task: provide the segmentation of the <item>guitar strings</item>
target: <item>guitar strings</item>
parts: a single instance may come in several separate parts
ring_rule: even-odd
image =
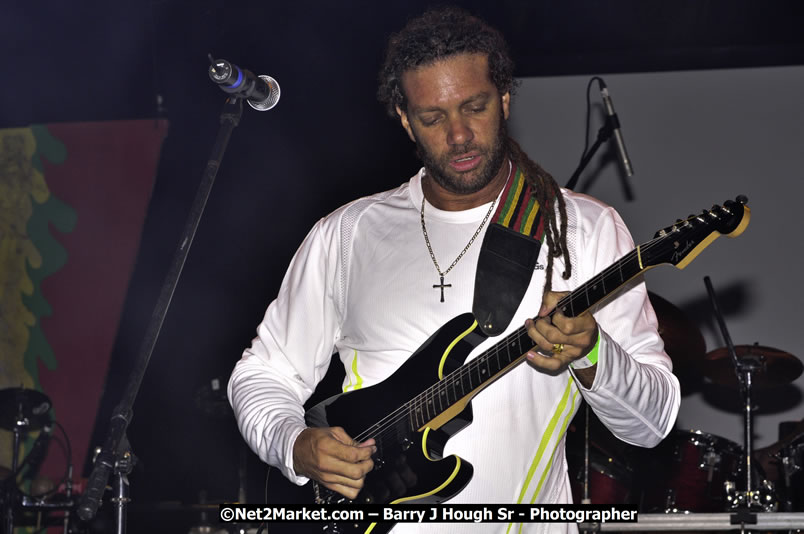
[[[446,396],[448,409],[452,404],[449,398],[449,390],[455,388],[454,382],[458,382],[462,388],[460,396],[455,392],[455,402],[466,395],[463,385],[464,378],[469,376],[471,392],[471,374],[477,370],[481,385],[484,382],[480,368],[484,364],[491,377],[513,362],[522,355],[522,340],[529,340],[524,327],[520,327],[474,359],[458,368],[412,399],[404,403],[393,412],[365,431],[358,439],[362,441],[370,437],[370,429],[377,427],[378,431],[375,436],[382,455],[382,438],[389,436],[389,431],[393,428],[399,443],[401,415],[407,412],[412,418],[417,412],[410,412],[410,407],[419,407],[419,413],[423,414],[421,407],[425,407],[429,399],[435,409],[434,399],[439,398],[442,413],[444,409],[439,393]],[[595,301],[595,305],[606,296],[605,279],[613,275],[615,270],[618,271],[620,281],[609,294],[647,269],[639,268],[633,273],[628,272],[628,276],[623,276],[622,269],[623,264],[629,265],[642,252],[647,252],[666,241],[678,231],[677,227],[693,219],[698,219],[707,224],[700,216],[692,216],[685,221],[680,221],[674,225],[671,231],[663,230],[658,236],[630,252],[577,288],[569,295],[559,301],[549,316],[553,315],[557,309],[570,305],[572,315],[574,312],[573,300],[585,296],[587,304],[583,311],[591,307],[588,294],[590,287],[595,288],[598,282],[603,285],[604,297]],[[492,373],[489,364],[492,356],[497,356],[497,372]],[[503,349],[507,352],[506,364],[501,364],[499,356]],[[512,359],[509,348],[514,345],[515,340],[518,355]],[[411,432],[417,430],[418,420],[408,428]],[[709,215],[716,219],[720,218],[710,210]],[[732,214],[721,207],[716,207],[730,215]],[[428,421],[432,420],[427,407]],[[326,500],[330,501],[331,497],[327,495]],[[387,419],[393,423],[390,427]]]
[[[470,386],[472,382],[471,374],[476,371],[481,385],[485,380],[480,376],[487,370],[492,377],[523,355],[521,349],[523,338],[529,339],[524,326],[513,331],[500,341],[470,361],[454,370],[359,434],[355,439],[361,442],[373,436],[381,450],[381,440],[394,434],[394,442],[399,442],[401,435],[414,431],[446,410],[440,398],[446,394],[446,409],[465,396],[464,379],[468,377]],[[621,281],[614,290],[641,273],[645,269],[640,269],[624,278],[622,271],[623,264],[627,264],[638,258],[641,252],[648,252],[667,241],[682,224],[689,224],[689,220],[701,218],[693,216],[674,225],[671,230],[650,240],[631,251],[580,286],[574,291],[559,301],[554,309],[548,315],[552,317],[556,310],[564,307],[583,295],[589,304],[589,288],[597,285],[617,272]],[[499,356],[503,349],[510,358],[508,347],[513,345],[515,341],[520,353],[501,366]],[[449,400],[449,390],[455,388],[458,383],[463,391],[460,397],[456,394],[454,402]],[[496,355],[498,368],[496,373],[491,373],[488,363]],[[420,426],[416,417],[419,413],[427,419]],[[435,416],[430,416],[430,405],[436,411]],[[415,420],[415,424],[408,425],[407,418]],[[486,370],[480,370],[481,366],[485,366]],[[436,405],[437,398],[440,410]]]
[[[397,438],[401,435],[399,425],[404,419],[426,412],[426,422],[435,418],[430,415],[430,405],[436,411],[435,417],[444,411],[444,406],[440,399],[447,392],[447,409],[453,404],[449,399],[448,391],[458,383],[463,387],[463,380],[468,376],[471,384],[471,374],[476,371],[482,382],[480,366],[485,365],[488,369],[488,360],[493,356],[499,356],[503,346],[511,345],[511,338],[516,338],[517,346],[521,349],[522,335],[526,336],[525,327],[520,327],[495,345],[449,374],[412,399],[403,404],[355,438],[360,442],[373,436],[378,441],[389,436],[389,431],[393,431]],[[558,303],[557,308],[565,306],[572,301],[572,295],[586,295],[588,300],[588,289],[616,272],[622,273],[622,263],[628,263],[638,256],[636,248],[625,255],[619,260],[596,275]],[[667,236],[660,236],[644,244],[639,248],[648,251],[661,241],[665,240]],[[514,358],[501,367],[500,370],[514,361]],[[416,431],[416,425],[411,425],[409,431]],[[440,405],[440,410],[436,404],[436,398]],[[554,309],[549,315],[555,313]],[[516,357],[521,356],[521,351]]]
[[[491,356],[499,356],[503,346],[507,347],[513,338],[516,338],[517,346],[521,348],[522,335],[527,337],[525,327],[520,327],[495,345],[447,375],[412,399],[404,403],[356,437],[357,441],[363,441],[373,436],[378,442],[389,436],[392,431],[396,438],[400,438],[400,422],[418,414],[426,415],[426,423],[444,411],[444,406],[440,398],[446,389],[453,388],[457,382],[463,387],[463,381],[468,375],[471,386],[471,373],[477,372],[480,379],[480,365],[488,366],[488,361]],[[580,286],[572,293],[559,301],[556,308],[563,307],[572,300],[572,295],[588,294],[588,289],[614,273],[622,271],[622,264],[632,262],[638,255],[636,248]],[[667,238],[670,233],[650,240],[638,248],[641,250],[648,251]],[[435,416],[430,416],[430,405],[436,411]],[[447,395],[447,409],[453,404]],[[415,431],[417,425],[412,425],[406,430]],[[441,410],[436,405],[436,397],[441,405]],[[500,370],[514,361],[515,358],[500,368]],[[521,357],[522,352],[515,357]],[[553,310],[550,316],[557,310]]]

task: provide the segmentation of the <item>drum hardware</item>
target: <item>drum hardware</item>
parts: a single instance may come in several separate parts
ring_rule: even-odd
[[[754,488],[752,477],[753,431],[753,404],[751,396],[754,376],[762,368],[760,360],[754,359],[739,359],[736,352],[724,320],[720,311],[715,292],[710,279],[707,275],[704,280],[710,299],[714,313],[725,341],[727,350],[736,375],[744,408],[743,416],[744,422],[745,489],[743,494],[736,489],[732,497],[732,503],[743,503],[750,504],[752,500],[751,496]],[[706,376],[707,368],[703,371]]]
[[[777,387],[791,383],[801,375],[804,370],[804,365],[793,355],[780,350],[755,343],[751,345],[739,345],[734,347],[737,356],[740,361],[749,362],[754,367],[753,386],[759,388]],[[703,374],[717,384],[733,388],[739,386],[727,346],[707,353],[703,361]]]
[[[70,497],[64,494],[56,494],[47,499],[38,497],[32,497],[27,495],[23,495],[19,504],[21,508],[36,511],[54,511],[69,510],[75,507],[78,502],[76,498]]]
[[[708,474],[707,477],[707,482],[711,483],[713,479],[713,475],[715,467],[720,463],[720,457],[712,451],[708,451],[703,459],[704,463],[701,467],[706,469]]]
[[[778,501],[774,483],[764,479],[759,481],[759,488],[748,492],[739,491],[735,482],[727,481],[725,485],[726,502],[729,509],[744,509],[759,510],[767,512],[775,512],[778,508]]]
[[[72,462],[73,461],[69,460],[69,464],[67,478],[65,482],[66,495],[68,499],[72,499],[73,495],[73,485],[72,481],[73,475],[73,467]],[[63,524],[64,533],[67,534],[69,529],[70,519],[70,510],[67,510],[64,515]],[[77,501],[76,504],[77,507]]]
[[[3,484],[2,490],[3,496],[3,519],[4,531],[9,533],[13,532],[14,524],[14,505],[19,500],[20,492],[17,486],[17,477],[29,458],[25,458],[20,464],[19,458],[22,434],[36,430],[49,431],[51,401],[43,392],[22,388],[7,388],[0,391],[0,427],[12,431],[13,435],[12,466],[9,473]]]
[[[804,479],[801,473],[804,468],[804,434],[800,432],[791,434],[772,447],[779,447],[778,451],[771,456],[780,463],[779,476],[779,491],[782,509],[791,512],[804,511]]]
[[[571,478],[571,488],[574,501],[592,505],[633,503],[632,486],[633,473],[630,466],[624,465],[596,450],[592,450],[590,454],[589,474],[587,475],[581,470]]]
[[[588,404],[585,404],[584,435],[584,448],[583,471],[583,496],[581,502],[583,504],[591,504],[589,483],[590,479],[590,445],[589,441],[590,427],[590,409]]]
[[[69,532],[75,532],[76,524],[69,519],[72,517],[71,512],[75,510],[78,501],[77,497],[68,497],[62,493],[48,495],[44,497],[33,497],[29,495],[20,494],[13,504],[15,508],[14,521],[15,532],[23,532],[23,527],[27,527],[36,532],[44,531],[51,532],[57,529],[65,534]]]
[[[801,465],[796,461],[794,457],[788,454],[779,453],[776,456],[780,461],[783,467],[784,478],[787,485],[789,485],[791,477],[799,471],[801,470]]]
[[[724,489],[727,484],[736,484],[732,479],[740,469],[742,454],[740,448],[737,444],[723,438],[696,430],[685,431],[676,430],[657,447],[659,462],[652,470],[651,484],[646,487],[643,498],[643,510],[649,512],[678,513],[711,513],[723,511],[727,504]]]
[[[44,393],[35,390],[22,388],[7,388],[0,391],[0,427],[9,430],[19,429],[26,432],[42,429],[50,420],[51,401]]]
[[[637,522],[631,523],[622,523],[610,522],[594,524],[582,523],[578,525],[580,530],[591,530],[605,532],[644,532],[712,531],[733,532],[738,530],[745,533],[747,528],[758,532],[775,531],[792,531],[804,529],[804,514],[797,513],[761,512],[749,513],[733,513],[682,514],[678,515],[640,513]]]
[[[793,356],[778,350],[757,345],[734,347],[720,313],[710,280],[707,276],[704,280],[727,347],[707,353],[703,359],[702,374],[717,384],[739,387],[744,427],[743,447],[722,438],[698,431],[674,431],[657,450],[664,460],[653,466],[652,479],[643,492],[642,510],[646,512],[673,513],[713,513],[731,511],[748,514],[752,511],[774,512],[779,508],[778,487],[753,465],[753,418],[755,410],[751,394],[758,387],[767,387],[789,383],[801,375],[804,366]],[[788,453],[788,472],[792,473],[796,461]],[[655,484],[656,473],[665,478],[659,484]]]
[[[575,485],[581,484],[580,492],[577,487],[573,491],[577,500],[583,503],[601,504],[604,500],[613,503],[630,501],[634,496],[632,492],[633,472],[627,458],[614,456],[591,437],[590,432],[599,428],[604,433],[608,432],[597,422],[593,430],[589,421],[593,415],[588,405],[585,405],[585,417],[583,427],[583,454],[579,474],[570,481]],[[700,330],[681,309],[657,294],[649,291],[648,295],[658,320],[658,332],[665,345],[665,351],[673,361],[674,369],[690,369],[703,359],[706,353],[705,340]],[[615,446],[607,447],[613,449],[624,445],[618,441]],[[569,460],[578,460],[577,455],[570,454]],[[596,438],[604,438],[598,434]]]
[[[793,487],[793,478],[802,468],[799,456],[796,451],[791,454],[788,446],[783,451],[781,459],[783,470],[785,487],[788,491],[788,494],[792,492],[789,489]],[[789,505],[792,510],[793,500],[792,495],[788,495]]]
[[[609,504],[636,503],[633,485],[634,473],[627,454],[618,454],[618,447],[632,447],[612,437],[587,405],[584,409],[582,426],[572,427],[567,436],[567,460],[573,501],[588,504]]]
[[[804,368],[799,360],[790,354],[756,344],[752,346],[734,346],[719,308],[716,296],[710,279],[707,275],[704,279],[714,313],[727,347],[707,353],[704,363],[703,372],[705,376],[718,383],[729,386],[738,386],[743,409],[744,433],[743,459],[744,489],[738,489],[736,485],[725,487],[728,507],[733,510],[775,510],[777,506],[773,484],[765,480],[755,481],[753,461],[753,424],[754,408],[752,394],[754,388],[775,386],[791,382],[799,376]]]
[[[676,498],[675,489],[669,487],[666,492],[666,499],[664,503],[664,509],[665,513],[675,513],[684,512],[684,510],[680,510],[675,507]]]
[[[642,469],[639,459],[628,453],[625,458],[636,461],[640,468],[633,481],[640,482],[639,474],[649,473],[643,480],[641,508],[642,512],[677,513],[699,516],[723,512],[746,513],[778,512],[781,480],[775,483],[767,479],[759,464],[752,461],[753,443],[751,435],[755,410],[751,394],[758,388],[771,387],[789,383],[801,375],[804,367],[796,357],[779,350],[754,344],[733,347],[720,314],[708,277],[705,279],[727,346],[707,353],[700,331],[676,307],[654,294],[648,293],[659,320],[659,332],[676,369],[698,367],[702,375],[718,384],[739,388],[744,431],[743,446],[720,437],[694,430],[674,432],[644,460],[648,468]],[[572,440],[568,439],[567,458],[576,501],[598,504],[612,495],[625,484],[631,489],[628,469],[620,469],[616,459],[599,446],[601,436],[589,435],[589,407],[583,433],[577,432],[576,437],[583,437],[583,457],[577,440],[573,455]],[[790,444],[776,455],[785,471],[785,486],[789,488],[791,479],[804,467],[804,433],[800,445]],[[610,502],[628,502],[625,498]],[[657,484],[657,477],[665,479]]]

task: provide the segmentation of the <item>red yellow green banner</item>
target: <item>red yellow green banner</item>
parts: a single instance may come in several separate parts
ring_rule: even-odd
[[[109,361],[137,251],[167,124],[163,119],[35,125],[26,128],[0,129],[0,389],[21,387],[44,392],[51,399],[54,419],[64,427],[72,444],[72,462],[79,475],[90,446],[89,441],[109,366]],[[40,473],[56,482],[62,478],[66,463],[64,455],[53,445]],[[5,429],[0,432],[0,465],[10,467],[12,435]],[[34,436],[24,436],[29,444]]]

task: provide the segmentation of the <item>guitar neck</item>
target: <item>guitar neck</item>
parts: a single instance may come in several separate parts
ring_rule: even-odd
[[[653,239],[639,246],[577,288],[559,301],[550,316],[559,311],[569,317],[576,317],[616,294],[625,284],[645,271],[661,264],[670,264],[681,270],[720,235],[736,237],[744,231],[750,221],[750,209],[746,206],[747,200],[742,194],[734,201],[727,201],[721,206],[716,205],[698,215],[693,215],[657,232]],[[458,367],[364,432],[362,439],[381,435],[384,428],[396,425],[405,425],[408,432],[422,431],[426,428],[437,429],[462,411],[472,397],[523,361],[527,352],[534,346],[523,325],[472,360]],[[477,322],[452,340],[452,347],[477,328]]]
[[[600,303],[613,294],[627,282],[650,268],[643,266],[641,255],[641,249],[646,246],[650,246],[650,242],[636,248],[598,274],[577,288],[558,302],[555,309],[549,313],[551,317],[557,309],[567,317],[577,317],[590,308]]]
[[[448,412],[458,404],[462,408],[473,396],[522,362],[525,355],[534,345],[523,326],[514,331],[478,356],[449,374],[409,402],[407,406],[411,428],[415,430],[429,425],[434,421],[438,424],[439,417]],[[574,318],[609,297],[628,281],[647,270],[642,263],[640,247],[638,247],[560,300],[555,308],[567,316]],[[555,313],[554,309],[549,315]]]

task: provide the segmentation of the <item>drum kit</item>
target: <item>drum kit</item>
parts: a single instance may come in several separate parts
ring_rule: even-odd
[[[716,513],[747,509],[756,512],[804,512],[804,422],[792,423],[785,437],[770,447],[754,450],[750,439],[742,445],[701,430],[675,430],[655,449],[644,449],[631,446],[615,438],[588,408],[576,420],[567,436],[567,459],[575,502],[636,505],[642,513]],[[733,347],[738,360],[750,367],[748,384],[739,379],[728,346],[706,353],[704,340],[700,332],[681,310],[657,295],[649,293],[659,321],[659,332],[665,343],[665,349],[682,375],[692,367],[710,381],[740,396],[745,426],[749,433],[752,426],[751,390],[761,391],[789,384],[801,375],[804,365],[794,356],[778,349],[757,345],[742,345]]]
[[[84,482],[73,485],[72,467],[68,468],[63,481],[56,483],[38,474],[39,467],[47,453],[53,427],[60,426],[52,417],[52,403],[48,396],[40,391],[24,388],[0,389],[0,427],[12,433],[13,445],[10,469],[0,465],[0,512],[2,519],[0,534],[15,532],[16,528],[29,527],[37,532],[56,527],[65,533],[112,532],[113,528],[108,505],[104,515],[100,514],[87,523],[78,518],[81,494],[75,491],[85,491]],[[198,501],[190,503],[174,501],[141,502],[131,503],[135,518],[148,517],[150,522],[157,516],[161,524],[170,526],[172,530],[192,534],[226,534],[234,530],[218,526],[217,520],[218,500],[207,500],[206,491],[202,490],[198,492]],[[193,400],[196,409],[211,420],[231,420],[232,414],[225,392],[225,379],[218,377],[196,389]],[[238,485],[236,499],[246,503],[247,445],[241,441],[238,457]],[[68,438],[64,434],[67,455],[71,457]]]
[[[631,446],[614,438],[588,407],[575,421],[567,435],[567,458],[574,501],[579,503],[636,505],[642,513],[652,514],[733,512],[742,509],[764,512],[804,512],[804,421],[789,424],[784,437],[771,446],[754,451],[750,441],[741,445],[719,436],[699,430],[675,430],[655,449],[644,449]],[[66,484],[28,493],[19,487],[35,470],[34,465],[41,461],[37,443],[47,441],[53,424],[50,399],[42,392],[21,388],[0,389],[0,427],[13,432],[13,453],[10,470],[0,467],[3,532],[11,532],[14,526],[60,526],[66,533],[79,531],[80,527],[74,519],[78,501],[67,475]],[[804,365],[793,355],[777,349],[756,344],[720,348],[707,352],[702,334],[679,308],[651,292],[650,299],[658,318],[660,335],[679,375],[693,370],[727,391],[740,392],[746,428],[751,429],[751,390],[763,391],[789,384],[802,374]],[[213,418],[232,417],[219,379],[196,391],[195,404],[200,411]],[[750,369],[748,384],[735,373],[732,353]],[[37,431],[45,440],[38,438],[25,457],[20,458],[22,440]],[[194,513],[201,513],[203,519],[216,508],[202,499]],[[241,460],[238,498],[245,503],[244,465]],[[202,521],[190,532],[217,532],[209,521]]]
[[[52,418],[52,404],[47,395],[37,390],[22,388],[0,389],[0,428],[13,432],[13,445],[10,469],[0,466],[0,510],[2,514],[1,534],[14,532],[15,528],[30,527],[37,531],[57,527],[65,533],[111,531],[110,518],[99,516],[90,523],[79,521],[77,512],[81,496],[74,491],[82,486],[73,486],[71,467],[67,472],[62,483],[55,483],[36,474],[47,451],[53,426],[58,424]],[[179,516],[179,532],[189,522],[195,525],[188,531],[192,534],[205,533],[225,533],[230,531],[213,527],[217,522],[211,519],[217,516],[218,503],[207,503],[204,491],[199,493],[199,503],[161,502],[140,504],[137,511],[146,510],[150,515],[159,514],[161,518]],[[221,379],[215,379],[197,390],[194,398],[196,409],[213,418],[231,418],[231,410],[226,399]],[[241,450],[238,496],[239,502],[246,502],[244,452]],[[26,449],[23,445],[28,437],[33,439],[33,444]],[[66,447],[69,452],[69,444],[65,436]]]
[[[34,527],[38,530],[50,526],[62,527],[65,533],[71,532],[71,511],[75,510],[77,500],[74,495],[69,470],[62,486],[54,484],[46,478],[37,476],[38,468],[45,456],[54,422],[51,415],[52,402],[43,392],[22,388],[8,388],[0,390],[0,428],[11,431],[13,436],[13,445],[10,469],[3,470],[1,501],[3,532],[11,533],[16,526]],[[38,431],[38,435],[24,457],[20,458],[23,439]],[[28,487],[23,490],[20,485]]]

